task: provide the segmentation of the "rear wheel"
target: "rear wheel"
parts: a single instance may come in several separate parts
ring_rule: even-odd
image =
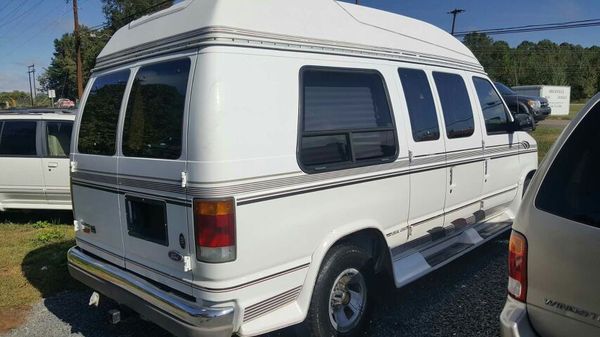
[[[307,318],[304,324],[310,335],[318,337],[341,336],[358,336],[364,328],[369,310],[369,286],[372,282],[373,276],[373,265],[369,256],[359,248],[351,245],[340,245],[332,248],[325,258],[315,285]]]

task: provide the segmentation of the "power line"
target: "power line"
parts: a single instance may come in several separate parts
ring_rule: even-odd
[[[534,32],[540,31],[559,30],[589,27],[600,26],[600,19],[588,19],[586,20],[582,20],[562,22],[555,23],[541,24],[518,26],[499,28],[484,29],[478,30],[456,32],[454,36],[464,36],[470,34],[477,33],[489,35],[493,35],[517,33]]]
[[[126,20],[128,20],[140,15],[144,15],[152,11],[152,10],[162,6],[174,2],[171,0],[167,0],[148,7],[144,9],[133,13],[117,21],[116,20],[117,24],[123,24],[126,22],[130,22]],[[89,30],[100,30],[106,28],[110,26],[109,22],[104,22],[105,23],[97,25],[89,28],[91,29]]]

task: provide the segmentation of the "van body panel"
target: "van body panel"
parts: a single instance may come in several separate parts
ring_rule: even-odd
[[[481,195],[483,184],[484,167],[482,157],[483,153],[482,140],[481,117],[475,108],[478,103],[468,85],[469,77],[465,72],[440,69],[433,72],[434,79],[438,74],[455,76],[464,82],[464,88],[467,92],[467,98],[464,109],[471,109],[473,118],[471,134],[466,136],[449,137],[447,124],[439,84],[436,79],[434,90],[438,108],[442,112],[441,127],[442,138],[445,142],[446,156],[446,182],[444,213],[444,226],[463,223],[474,224],[471,220],[478,211],[482,210],[481,202]]]
[[[187,171],[187,135],[189,99],[192,88],[196,51],[188,51],[136,63],[132,67],[132,72],[126,108],[121,113],[119,132],[118,182],[121,192],[117,201],[121,210],[120,221],[122,227],[126,268],[167,285],[184,293],[191,294],[192,268],[185,265],[186,260],[191,261],[190,248],[194,243],[188,214],[191,204],[187,199],[186,186],[182,185],[183,176]],[[172,118],[180,114],[181,124],[175,126],[175,132],[180,132],[180,139],[173,144],[168,140],[160,140],[169,146],[179,147],[178,158],[167,158],[170,154],[160,149],[150,152],[141,145],[137,151],[156,158],[132,156],[124,153],[126,140],[125,129],[129,113],[131,125],[129,139],[137,144],[149,141],[145,138],[153,132],[149,112],[156,107],[145,104],[149,99],[157,99],[153,104],[160,104],[174,99],[173,95],[182,95],[180,105],[168,107],[165,109],[179,109]],[[172,62],[181,62],[189,68],[181,70],[181,78],[185,78],[179,93],[173,91],[175,79],[168,69],[156,70],[165,65],[176,64]],[[146,83],[148,90],[134,84],[140,75],[140,83]],[[160,86],[152,98],[145,91],[155,90],[152,86]],[[152,217],[159,217],[162,223],[149,225],[152,221]],[[171,121],[166,120],[161,127],[166,128]],[[149,144],[144,146],[160,146],[160,144]],[[163,228],[147,228],[150,226],[159,226]],[[141,74],[144,69],[149,69],[147,73]]]
[[[198,303],[236,308],[233,332],[243,335],[254,335],[303,321],[308,311],[313,288],[324,257],[332,246],[349,235],[368,229],[383,237],[392,261],[384,261],[390,265],[404,256],[392,254],[397,249],[410,253],[432,253],[461,240],[460,244],[476,246],[484,241],[472,227],[486,219],[480,218],[455,231],[448,229],[454,220],[471,217],[480,210],[484,178],[482,124],[472,88],[467,85],[469,104],[473,105],[474,135],[463,139],[447,139],[442,111],[432,73],[439,72],[458,74],[467,83],[470,76],[481,73],[469,66],[462,67],[455,63],[448,67],[399,62],[393,58],[373,57],[352,57],[341,53],[287,49],[276,44],[267,48],[248,40],[244,47],[223,40],[221,45],[202,47],[196,52],[163,51],[162,56],[132,52],[140,57],[127,64],[126,58],[135,56],[113,54],[110,50],[124,41],[114,42],[103,57],[101,69],[110,69],[111,64],[124,64],[131,72],[118,125],[116,165],[79,163],[73,179],[76,214],[97,221],[89,213],[107,205],[116,215],[122,250],[109,246],[107,240],[89,235],[90,242],[109,247],[126,271],[195,298]],[[364,71],[381,75],[392,114],[398,151],[396,160],[316,173],[304,171],[299,158],[302,108],[302,70],[310,68]],[[183,57],[193,58],[186,97],[181,156],[171,159],[128,156],[124,150],[127,101],[133,97],[133,79],[144,66]],[[235,260],[222,264],[197,261],[193,202],[197,199],[225,199],[235,201]],[[433,142],[414,142],[398,68],[424,69],[429,82],[440,130],[440,138]],[[165,209],[168,239],[148,240],[130,232],[131,201],[152,204],[147,209]],[[110,177],[112,183],[97,181],[98,186],[117,192],[99,203],[93,199],[93,192],[100,196],[106,191],[84,190],[84,173]],[[434,240],[418,246],[413,240],[429,237],[433,228],[450,233],[444,247]],[[191,257],[191,271],[169,258],[172,251]],[[102,251],[80,240],[82,248],[95,254]],[[510,223],[510,214],[505,214],[497,224],[502,227]],[[145,24],[140,21],[130,28],[136,35]],[[146,18],[151,25],[162,20],[161,16]],[[409,225],[425,222],[410,233]],[[168,17],[186,9],[178,9],[163,15]],[[179,244],[181,235],[186,243],[185,249]],[[87,234],[78,232],[78,238],[85,239]],[[450,166],[454,183],[450,186]],[[90,206],[78,206],[81,200]],[[505,208],[499,208],[497,213],[507,212]],[[523,177],[514,176],[515,184]]]

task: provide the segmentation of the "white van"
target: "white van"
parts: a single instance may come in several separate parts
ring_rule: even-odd
[[[11,112],[0,112],[0,211],[11,209],[47,209],[68,210],[72,209],[69,178],[69,158],[72,128],[75,115],[74,111],[52,110],[24,110]]]
[[[374,273],[391,272],[398,288],[443,265],[510,228],[526,182],[537,168],[536,142],[514,122],[505,105],[473,54],[452,36],[428,24],[401,16],[332,0],[280,1],[190,0],[131,23],[116,32],[99,56],[83,98],[83,110],[76,122],[72,160],[72,185],[77,244],[68,254],[71,275],[179,336],[253,336],[302,322],[312,336],[353,335],[362,330],[370,300],[369,289]]]

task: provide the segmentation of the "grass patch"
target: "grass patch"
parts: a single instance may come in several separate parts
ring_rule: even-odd
[[[535,138],[538,145],[538,158],[540,162],[545,157],[547,153],[558,137],[561,133],[563,129],[557,128],[541,126],[538,126],[532,135]]]
[[[12,317],[16,312],[26,314],[28,308],[40,299],[68,289],[82,288],[83,287],[69,276],[67,269],[66,251],[74,244],[74,233],[71,225],[61,224],[56,221],[44,221],[17,223],[8,221],[0,224],[0,317]],[[0,329],[5,330],[15,326],[1,326]],[[16,325],[20,320],[14,319]]]
[[[585,105],[587,103],[574,103],[570,104],[570,110],[568,115],[551,115],[547,117],[548,119],[559,120],[572,120],[577,114]]]

